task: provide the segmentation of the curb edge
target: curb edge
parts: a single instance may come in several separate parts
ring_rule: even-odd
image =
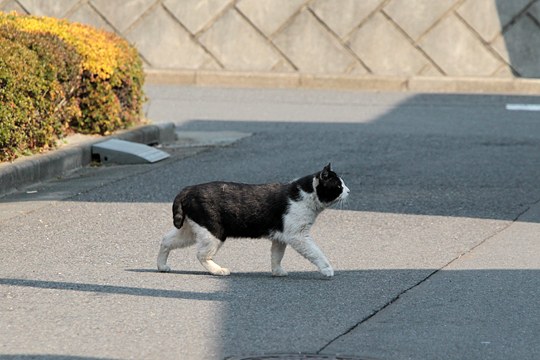
[[[91,163],[91,149],[92,145],[106,140],[111,138],[115,138],[145,144],[153,144],[172,141],[175,137],[175,126],[173,122],[160,124],[145,125],[132,129],[124,130],[109,136],[105,136],[95,139],[42,154],[33,155],[15,162],[2,165],[0,169],[0,197],[4,196],[12,192],[29,185],[54,178],[65,174],[88,165]]]

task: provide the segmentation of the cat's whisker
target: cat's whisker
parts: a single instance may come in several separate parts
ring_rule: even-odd
[[[348,203],[348,197],[343,197],[345,198],[340,198],[338,202],[338,205],[341,210],[345,209],[347,207]]]

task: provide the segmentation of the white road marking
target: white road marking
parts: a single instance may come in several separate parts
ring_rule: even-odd
[[[540,104],[506,104],[506,110],[515,111],[540,111]]]

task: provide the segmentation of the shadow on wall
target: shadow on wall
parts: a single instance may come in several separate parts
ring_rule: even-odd
[[[528,78],[540,78],[540,1],[535,1],[521,0],[517,1],[501,0],[495,0],[500,22],[503,27],[503,36],[505,48],[497,50],[511,66],[513,75],[517,77]],[[518,13],[514,14],[517,9]]]
[[[302,0],[280,2],[264,1],[238,1],[126,0],[127,5],[115,2],[82,0],[58,1],[0,0],[0,10],[68,18],[116,33],[134,43],[149,68],[162,69],[251,71],[317,74],[321,73],[345,75],[349,73],[400,76],[476,76],[509,77],[540,78],[540,4],[539,0],[469,0],[417,1],[381,0],[339,2]],[[123,12],[120,6],[129,6],[132,10]]]

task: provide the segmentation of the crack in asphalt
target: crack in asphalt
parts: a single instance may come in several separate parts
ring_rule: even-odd
[[[454,258],[450,263],[446,264],[442,269],[435,270],[429,274],[423,279],[419,282],[402,291],[385,304],[351,327],[343,333],[337,336],[322,347],[315,353],[319,354],[322,352],[333,343],[352,332],[357,328],[364,323],[368,321],[382,311],[393,304],[403,295],[414,288],[418,286],[426,281],[435,274],[441,270],[455,260]]]
[[[452,259],[442,267],[430,273],[420,281],[404,290],[395,296],[382,306],[342,333],[338,335],[328,342],[317,351],[316,354],[320,354],[322,352],[332,344],[352,332],[360,326],[368,321],[384,310],[398,301],[405,294],[429,280],[433,276],[451,265],[465,255],[469,254],[492,238],[496,236],[509,228],[528,212],[533,206],[540,204],[540,199],[528,204],[525,209],[520,212],[510,221],[508,225],[495,232],[478,243],[466,251],[460,254],[456,257]]]

